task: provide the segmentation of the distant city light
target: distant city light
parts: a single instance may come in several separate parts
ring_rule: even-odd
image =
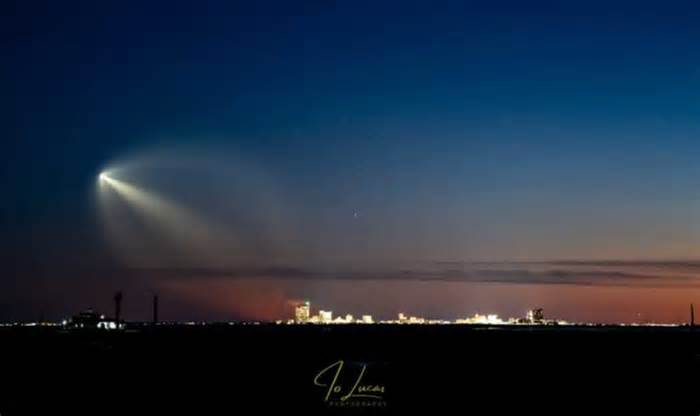
[[[525,317],[519,318],[510,318],[506,320],[502,319],[496,314],[476,314],[471,317],[457,319],[453,321],[437,319],[427,319],[422,317],[408,316],[403,313],[398,313],[398,320],[385,320],[375,321],[371,315],[362,315],[360,319],[356,319],[350,314],[346,314],[345,317],[338,316],[333,320],[333,312],[328,310],[319,310],[317,315],[311,315],[311,305],[308,300],[296,306],[295,311],[294,318],[285,322],[288,324],[372,324],[376,323],[383,324],[438,324],[495,325],[571,325],[567,322],[562,320],[548,320],[544,318],[544,313],[542,308],[538,308],[527,311]],[[283,321],[277,321],[277,323],[283,323]]]

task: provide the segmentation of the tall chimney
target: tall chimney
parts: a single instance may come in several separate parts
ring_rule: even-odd
[[[159,295],[155,294],[153,296],[153,323],[154,325],[158,323],[158,296]]]
[[[120,327],[121,315],[121,304],[123,296],[122,292],[118,291],[114,296],[115,308],[115,317],[117,329],[121,328]]]
[[[690,309],[690,326],[694,326],[695,325],[694,320],[694,306],[691,302]]]

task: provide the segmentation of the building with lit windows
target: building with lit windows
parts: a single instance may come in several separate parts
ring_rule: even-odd
[[[295,312],[295,321],[298,323],[305,323],[309,321],[310,317],[310,301],[305,301],[304,303],[296,307]]]
[[[321,310],[320,312],[319,310],[319,321],[322,323],[328,323],[332,322],[332,311],[325,311]]]

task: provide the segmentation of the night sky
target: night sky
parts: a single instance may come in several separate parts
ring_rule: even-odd
[[[685,321],[689,302],[700,303],[700,139],[700,6],[694,2],[538,2],[532,1],[472,2],[294,2],[3,2],[0,15],[0,132],[2,200],[0,204],[0,320],[61,319],[89,306],[111,313],[112,292],[123,289],[126,318],[148,319],[152,292],[160,294],[163,319],[287,319],[295,302],[310,298],[314,307],[391,319],[399,312],[449,319],[485,312],[518,317],[531,307],[544,307],[546,315],[574,321]],[[99,183],[99,172],[107,172],[128,190]]]

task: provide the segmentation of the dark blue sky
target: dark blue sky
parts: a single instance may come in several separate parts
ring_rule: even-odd
[[[5,196],[0,207],[1,245],[10,265],[72,263],[89,256],[92,264],[110,256],[95,216],[94,177],[104,168],[146,148],[166,149],[176,144],[211,152],[224,146],[265,172],[283,193],[298,234],[284,237],[309,245],[332,247],[295,260],[312,264],[327,259],[500,260],[634,258],[693,258],[700,243],[698,165],[700,122],[700,6],[692,2],[358,2],[69,2],[22,1],[3,6],[0,22],[1,149],[0,182]]]

